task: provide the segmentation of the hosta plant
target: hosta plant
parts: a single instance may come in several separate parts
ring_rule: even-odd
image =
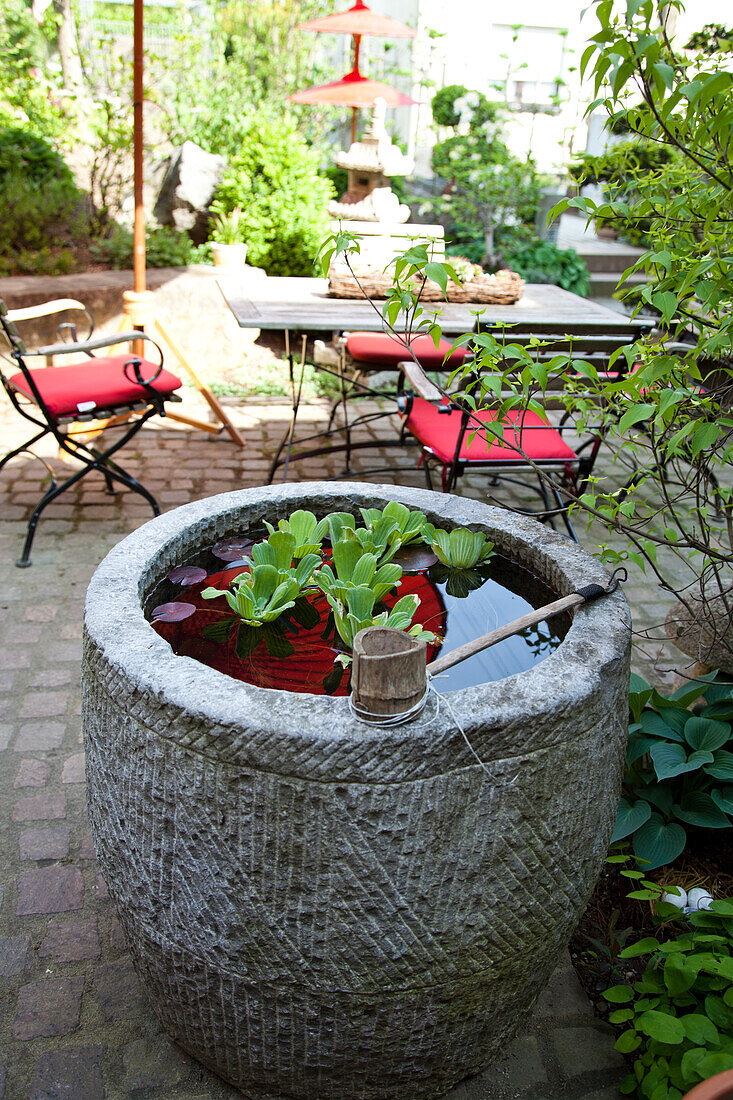
[[[635,855],[647,871],[672,862],[683,852],[687,840],[686,826],[716,829],[730,828],[733,821],[733,688],[704,681],[685,686],[668,696],[663,696],[638,676],[632,676],[630,701],[632,721],[629,732],[623,792],[612,842],[629,837]],[[697,703],[694,713],[686,708]]]
[[[679,1100],[702,1080],[733,1067],[733,899],[714,900],[710,909],[689,914],[678,934],[666,940],[650,936],[620,951],[620,958],[649,957],[641,978],[632,984],[611,986],[603,995],[616,1008],[610,1015],[611,1023],[628,1025],[616,1042],[616,1049],[627,1055],[636,1053],[632,1071],[621,1084],[621,1093],[656,1100]],[[667,921],[681,916],[673,906],[660,903],[660,917]]]

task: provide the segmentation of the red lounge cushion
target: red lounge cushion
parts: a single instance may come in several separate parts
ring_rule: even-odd
[[[149,398],[145,389],[125,376],[124,367],[131,360],[129,354],[91,359],[75,365],[39,368],[31,371],[31,376],[51,414],[54,418],[92,412],[96,409],[108,410],[145,401]],[[180,379],[164,369],[151,385],[161,395],[168,396],[182,385]],[[10,384],[18,391],[35,400],[26,379],[20,371],[9,379]],[[156,364],[142,359],[140,363],[140,372],[143,379],[151,378],[157,369]],[[127,371],[134,380],[134,371],[131,366]]]
[[[504,428],[504,443],[496,438],[486,438],[479,429],[471,439],[471,421],[464,436],[460,451],[460,460],[479,462],[494,461],[522,464],[525,460],[507,444],[519,444],[527,455],[535,461],[576,461],[576,454],[563,440],[561,434],[537,413],[516,411],[508,414],[505,421],[521,427],[521,433],[515,428]],[[415,398],[406,426],[417,439],[444,463],[452,463],[461,423],[461,411],[440,412],[438,407],[420,398]],[[490,410],[475,414],[485,423],[493,422],[497,417]]]
[[[383,367],[397,366],[400,362],[410,359],[410,355],[405,346],[396,336],[388,333],[353,332],[348,335],[346,344],[348,352],[354,360]],[[453,370],[463,362],[467,354],[466,350],[462,348],[456,349],[444,364],[445,358],[453,345],[448,341],[441,339],[437,350],[431,336],[417,336],[411,340],[410,345],[413,353],[422,367],[429,370],[449,369]]]

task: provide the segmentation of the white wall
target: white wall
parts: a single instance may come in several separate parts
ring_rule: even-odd
[[[593,92],[590,86],[581,87],[578,68],[588,37],[597,25],[593,11],[581,16],[591,0],[434,0],[419,0],[418,35],[413,52],[415,84],[412,95],[423,104],[411,110],[411,143],[416,156],[419,174],[430,175],[430,148],[436,137],[431,132],[430,98],[435,90],[421,87],[420,78],[427,76],[437,88],[454,82],[484,92],[490,99],[507,101],[508,105],[549,103],[559,77],[559,109],[552,114],[528,110],[512,110],[507,128],[508,141],[517,155],[532,155],[543,172],[561,171],[573,153],[585,150],[588,130],[584,114]],[[732,22],[733,0],[688,0],[688,10],[678,15],[675,38],[682,46],[692,32],[709,22]],[[396,15],[396,7],[414,0],[385,0],[378,7]],[[443,35],[430,40],[428,28]]]

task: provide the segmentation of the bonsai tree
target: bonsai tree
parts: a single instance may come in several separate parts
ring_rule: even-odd
[[[453,134],[433,147],[432,165],[435,172],[446,180],[446,190],[436,203],[437,211],[449,220],[451,235],[469,258],[494,268],[500,265],[499,244],[530,236],[525,226],[532,225],[539,197],[539,184],[533,162],[520,160],[512,155],[503,139],[498,105],[490,102],[482,93],[470,91],[461,85],[450,85],[437,92],[432,103],[433,120],[440,126],[454,130]]]

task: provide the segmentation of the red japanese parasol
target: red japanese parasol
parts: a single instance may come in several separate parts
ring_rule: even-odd
[[[417,102],[384,82],[372,80],[353,70],[343,78],[325,85],[308,88],[291,95],[290,100],[295,103],[313,105],[347,106],[355,109],[372,106],[377,98],[384,98],[387,107],[409,106]]]
[[[406,106],[413,105],[416,101],[385,83],[368,79],[359,72],[359,60],[361,37],[367,34],[386,37],[415,37],[415,31],[402,23],[373,11],[360,0],[356,0],[355,4],[345,12],[338,13],[301,23],[298,28],[323,33],[352,34],[354,39],[353,70],[340,80],[294,93],[289,98],[293,103],[313,105],[348,106],[352,108],[351,141],[356,140],[356,113],[359,108],[372,106],[378,98],[383,98],[388,107]]]
[[[411,28],[389,17],[373,11],[360,0],[355,4],[345,12],[314,19],[298,25],[297,29],[318,32],[339,33],[357,35],[371,35],[389,37],[415,37],[416,32]]]

